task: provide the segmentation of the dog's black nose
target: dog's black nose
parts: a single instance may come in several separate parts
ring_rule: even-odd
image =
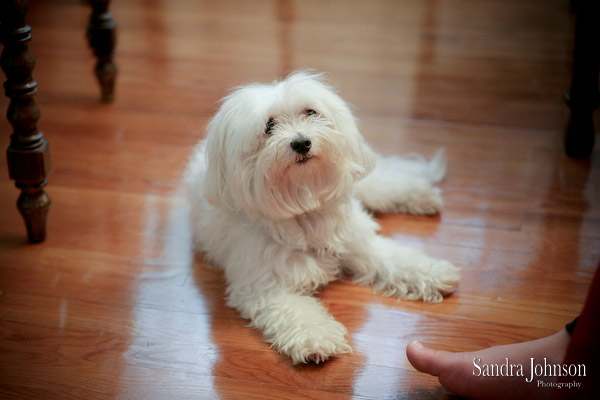
[[[304,136],[302,136],[295,138],[291,143],[291,148],[296,152],[300,154],[304,154],[308,153],[311,147],[311,140]]]

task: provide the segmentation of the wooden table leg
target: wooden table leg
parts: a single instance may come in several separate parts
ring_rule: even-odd
[[[565,144],[567,154],[572,157],[579,158],[585,158],[589,157],[593,149],[595,137],[595,130],[593,120],[593,112],[600,104],[600,94],[598,90],[600,67],[600,1],[575,0],[571,2],[575,8],[576,20],[576,27],[571,88],[565,95],[571,113],[567,128]]]
[[[110,0],[90,0],[92,8],[92,12],[87,29],[87,37],[97,59],[97,63],[95,67],[95,73],[101,86],[101,101],[107,103],[113,101],[114,95],[114,91],[117,68],[113,61],[114,52],[116,41],[116,23],[108,9]]]
[[[0,33],[4,47],[0,62],[7,79],[4,85],[6,95],[11,99],[6,116],[14,129],[7,152],[8,169],[10,178],[14,180],[21,193],[17,205],[26,223],[29,241],[40,242],[46,238],[46,223],[50,200],[44,189],[47,183],[47,177],[50,167],[50,159],[48,142],[36,126],[40,116],[39,109],[33,98],[37,91],[37,83],[32,77],[32,72],[35,65],[35,59],[27,44],[31,39],[31,28],[24,23],[29,1],[20,1],[0,1]]]

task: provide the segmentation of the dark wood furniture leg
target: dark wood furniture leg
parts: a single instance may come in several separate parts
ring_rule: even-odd
[[[107,103],[112,102],[114,97],[114,91],[117,68],[113,61],[114,52],[116,41],[116,23],[108,9],[110,0],[90,0],[92,8],[92,12],[87,29],[87,37],[97,59],[95,69],[95,73],[101,86],[101,101]]]
[[[600,66],[600,1],[573,0],[572,4],[575,10],[576,20],[574,55],[571,86],[565,95],[571,113],[567,127],[565,143],[566,152],[569,156],[577,158],[585,158],[589,157],[593,149],[595,137],[595,130],[593,120],[593,112],[600,104],[600,94],[598,90]]]
[[[47,183],[47,177],[50,167],[50,159],[48,142],[37,128],[40,112],[33,98],[37,91],[37,83],[32,77],[32,72],[35,65],[35,59],[28,47],[28,43],[31,39],[31,28],[24,23],[29,1],[0,1],[0,35],[4,47],[0,61],[1,66],[7,78],[4,85],[6,95],[11,99],[7,113],[7,117],[14,131],[10,137],[10,142],[7,152],[8,169],[10,178],[14,180],[21,193],[16,204],[26,223],[29,242],[42,242],[46,236],[46,223],[50,200],[44,189]]]

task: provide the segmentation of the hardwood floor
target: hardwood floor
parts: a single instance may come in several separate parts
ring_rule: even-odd
[[[90,8],[76,0],[44,1],[32,1],[28,18],[34,36],[30,46],[38,62],[34,74],[42,116],[39,126],[50,142],[53,166],[47,191],[52,198],[46,242],[29,245],[15,204],[18,193],[7,176],[4,152],[0,165],[0,399],[332,399],[443,399],[453,397],[432,377],[415,372],[406,359],[405,346],[415,339],[444,350],[461,351],[533,339],[554,333],[579,314],[600,255],[600,159],[597,149],[588,161],[569,160],[564,153],[561,136],[569,113],[562,95],[569,85],[574,24],[568,0],[491,0],[357,1],[114,1],[111,7],[118,24],[117,64],[119,69],[115,103],[102,105],[92,71],[94,60],[83,36]],[[377,150],[388,153],[418,152],[428,156],[444,146],[450,161],[443,187],[446,208],[440,216],[377,215],[383,234],[463,267],[463,279],[459,290],[438,305],[385,298],[347,282],[335,282],[322,291],[319,298],[348,330],[353,352],[320,365],[292,366],[288,358],[278,354],[234,311],[225,306],[223,276],[193,253],[181,188],[181,175],[193,146],[203,135],[206,124],[229,87],[253,81],[270,81],[294,69],[308,67],[325,72],[355,109],[365,137]],[[7,148],[10,127],[4,118],[0,122],[0,147]],[[1,98],[0,108],[5,110],[9,99]]]

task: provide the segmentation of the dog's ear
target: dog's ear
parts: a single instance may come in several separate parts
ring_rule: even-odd
[[[340,98],[341,104],[337,111],[331,117],[338,130],[344,135],[347,146],[346,150],[350,164],[349,166],[352,176],[355,181],[362,178],[372,171],[375,166],[375,155],[373,151],[367,143],[360,132],[357,121],[348,105]]]
[[[206,151],[207,167],[204,185],[204,192],[208,202],[216,206],[221,206],[232,207],[229,186],[227,169],[226,138],[225,131],[227,128],[226,119],[222,116],[222,110],[213,117],[207,128]]]
[[[320,99],[327,117],[333,122],[337,130],[344,136],[346,147],[343,151],[346,153],[349,163],[348,167],[354,181],[358,180],[365,176],[372,171],[375,165],[375,155],[361,134],[358,126],[358,122],[353,113],[350,105],[343,100],[336,89],[327,82],[324,74],[299,73],[299,76],[304,77],[310,81],[319,90],[314,90],[322,95]]]
[[[363,137],[358,128],[356,121],[355,120],[354,125],[356,142],[353,149],[353,158],[357,165],[361,166],[356,172],[355,179],[358,180],[364,177],[374,169],[375,165],[375,154]]]

